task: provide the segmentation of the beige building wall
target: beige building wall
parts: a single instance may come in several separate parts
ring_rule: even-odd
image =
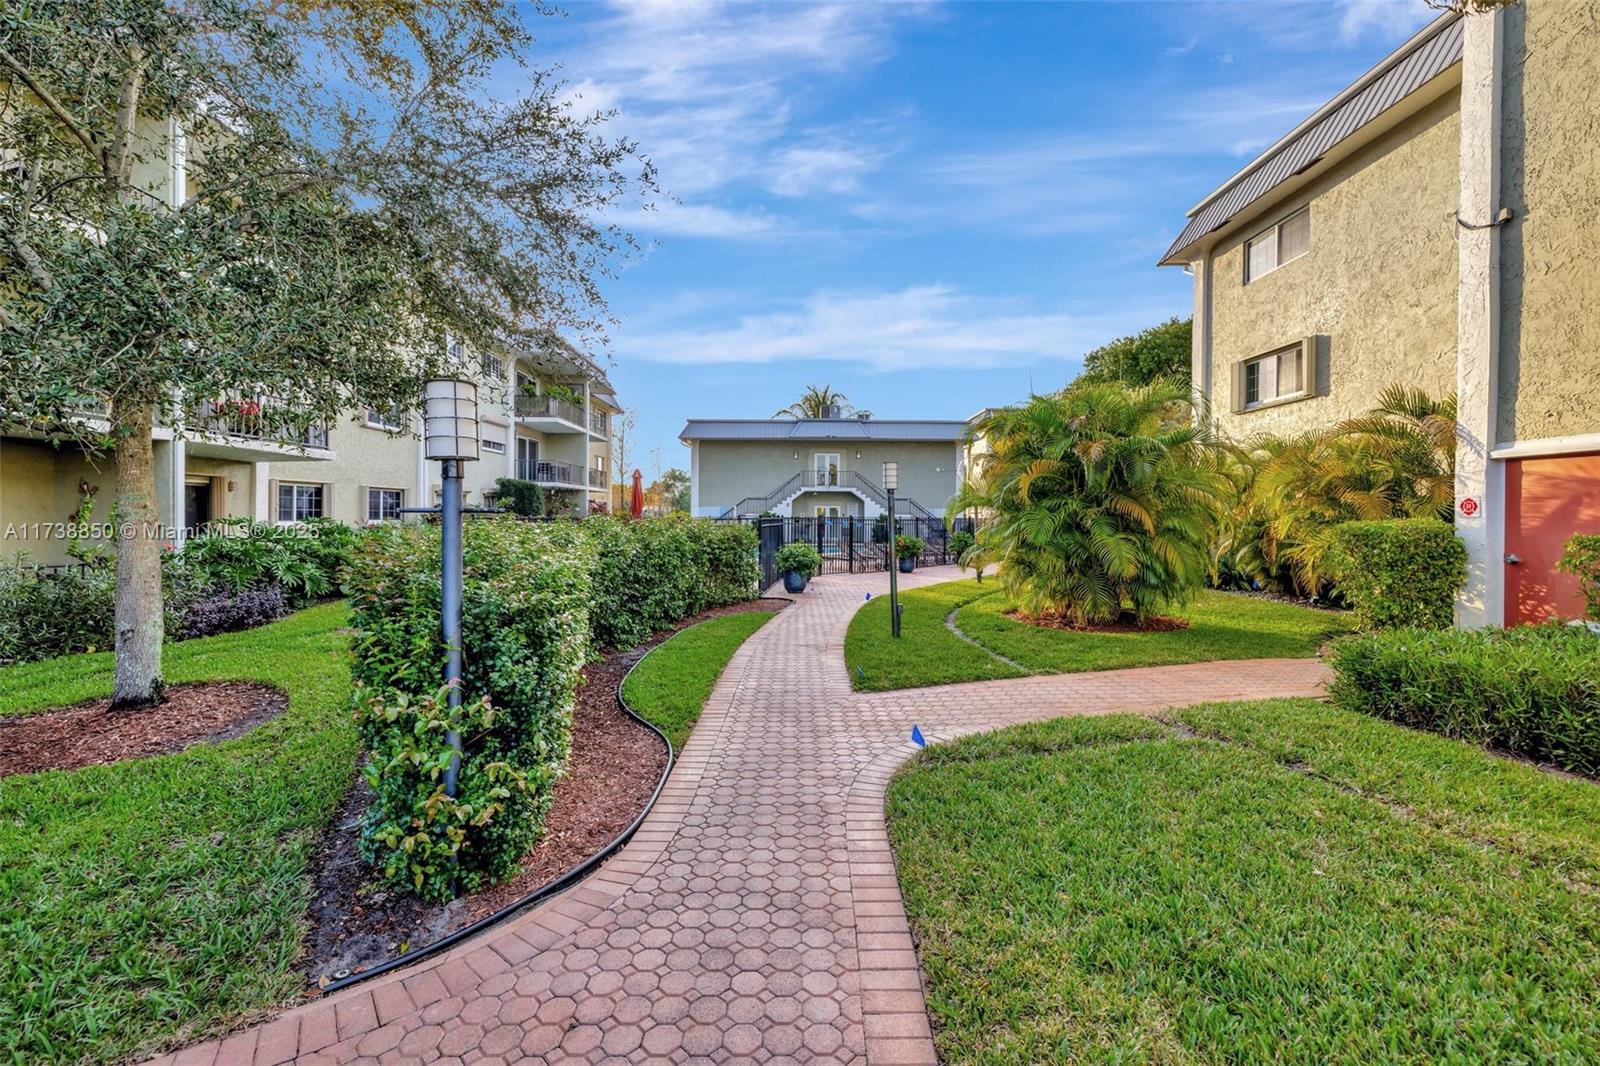
[[[1504,14],[1505,73],[1502,102],[1501,200],[1514,216],[1501,230],[1498,440],[1500,444],[1600,433],[1600,88],[1600,4],[1541,0],[1508,7]]]
[[[1284,435],[1328,425],[1368,410],[1381,389],[1396,381],[1442,395],[1454,390],[1456,370],[1456,205],[1458,196],[1459,114],[1454,91],[1354,154],[1304,190],[1253,214],[1217,245],[1210,260],[1212,282],[1210,403],[1222,429],[1237,440],[1261,433]],[[1233,412],[1233,364],[1301,341],[1319,335],[1316,384],[1309,397],[1239,413]],[[1244,280],[1245,241],[1310,202],[1310,251],[1247,284]]]

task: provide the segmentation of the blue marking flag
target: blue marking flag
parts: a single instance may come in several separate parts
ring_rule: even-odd
[[[872,593],[868,592],[865,595],[865,601],[870,601]]]
[[[927,743],[918,726],[914,724],[911,734],[911,741],[920,747],[926,747]]]

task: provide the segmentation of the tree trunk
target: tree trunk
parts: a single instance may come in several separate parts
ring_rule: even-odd
[[[145,400],[118,400],[112,405],[112,422],[124,435],[117,440],[114,454],[117,483],[117,523],[115,613],[115,664],[112,708],[132,710],[148,707],[162,700],[161,660],[164,625],[161,567],[162,536],[160,511],[157,504],[152,432],[155,404]]]

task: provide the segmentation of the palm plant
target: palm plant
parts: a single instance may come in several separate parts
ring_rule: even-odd
[[[1418,517],[1451,518],[1453,512],[1456,405],[1454,397],[1434,398],[1421,391],[1394,384],[1380,395],[1379,405],[1365,415],[1344,421],[1330,431],[1317,431],[1286,439],[1258,438],[1247,449],[1255,468],[1236,515],[1234,551],[1246,550],[1252,520],[1259,525],[1259,556],[1269,569],[1281,563],[1289,568],[1296,586],[1314,595],[1328,583],[1327,558],[1334,526],[1347,521]]]
[[[1222,447],[1206,425],[1195,419],[1188,387],[1160,380],[1144,387],[1088,382],[988,415],[974,430],[989,442],[989,451],[973,458],[973,471],[949,506],[950,517],[971,509],[981,516],[976,545],[965,558],[975,565],[996,562],[1010,598],[1028,615],[1060,617],[1074,624],[1111,623],[1127,617],[1142,622],[1168,606],[1180,604],[1206,579],[1228,483],[1220,471]]]
[[[825,418],[830,408],[836,409],[840,415],[854,414],[870,416],[870,412],[858,411],[850,404],[847,397],[830,386],[814,386],[808,386],[798,401],[774,413],[774,418],[790,417],[798,419]]]

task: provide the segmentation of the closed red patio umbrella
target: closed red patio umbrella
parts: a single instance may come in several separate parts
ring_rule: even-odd
[[[642,516],[644,501],[643,497],[642,474],[640,470],[635,469],[632,474],[632,491],[629,511],[632,518],[638,518]]]

